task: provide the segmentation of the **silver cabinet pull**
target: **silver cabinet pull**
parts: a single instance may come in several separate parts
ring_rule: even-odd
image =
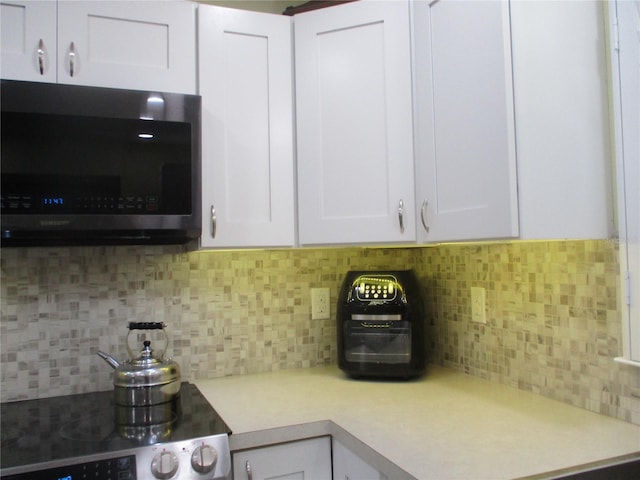
[[[428,204],[427,200],[424,200],[422,204],[420,215],[422,224],[426,232],[429,233],[429,226],[427,225],[426,216],[426,212]]]
[[[45,65],[46,54],[45,51],[44,43],[42,39],[40,39],[38,45],[37,52],[38,66],[38,70],[40,74],[40,75],[44,75]]]
[[[252,473],[252,469],[249,460],[247,460],[245,465],[246,469],[247,475],[248,480],[252,480],[253,478]]]
[[[216,211],[214,205],[212,205],[211,208],[211,212],[210,216],[211,222],[211,234],[212,238],[215,238],[216,234],[217,226],[217,218]]]
[[[404,200],[400,199],[398,209],[399,225],[401,234],[402,232],[403,234],[405,230],[404,221],[404,206],[403,201]]]
[[[69,57],[69,65],[70,77],[74,77],[75,73],[76,55],[75,46],[74,42],[71,42],[69,50],[68,59]]]

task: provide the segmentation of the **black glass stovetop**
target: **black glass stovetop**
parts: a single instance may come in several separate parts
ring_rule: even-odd
[[[228,434],[232,432],[194,384],[183,382],[177,401],[152,407],[119,407],[114,404],[113,391],[98,392],[6,403],[0,404],[1,429],[0,468],[5,468],[104,453],[114,452],[153,444],[179,441],[220,434]]]

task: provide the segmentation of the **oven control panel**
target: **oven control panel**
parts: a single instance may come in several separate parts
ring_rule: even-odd
[[[398,293],[399,287],[397,277],[390,275],[380,275],[378,276],[359,276],[354,282],[356,298],[361,301],[391,301],[395,299]]]
[[[3,480],[50,480],[54,478],[62,480],[90,479],[111,480],[140,480],[155,479],[178,480],[231,480],[231,460],[228,439],[226,433],[188,440],[144,446],[128,450],[76,458],[63,462],[50,462],[38,465],[36,471],[28,467],[2,470],[1,475]]]
[[[121,456],[104,459],[78,462],[73,464],[54,467],[53,466],[39,470],[7,475],[3,473],[2,480],[47,480],[51,479],[66,480],[85,479],[85,478],[110,480],[123,479],[136,479],[136,457],[135,455],[125,455]]]

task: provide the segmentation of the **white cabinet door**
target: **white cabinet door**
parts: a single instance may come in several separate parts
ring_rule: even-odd
[[[199,9],[199,38],[200,92],[203,104],[203,170],[202,174],[203,224],[201,247],[218,247],[292,246],[295,242],[295,209],[294,184],[291,22],[290,17],[201,5]]]
[[[364,0],[296,15],[294,19],[296,86],[299,242],[303,244],[402,242],[415,241],[412,122],[409,6],[406,1],[385,2]]]
[[[515,1],[511,3],[511,16],[518,166],[518,181],[520,216],[520,236],[525,239],[574,238],[608,238],[612,229],[611,160],[604,10],[602,1],[593,0],[573,2],[556,1],[544,2]]]
[[[623,335],[623,354],[622,361],[631,361],[640,367],[640,61],[640,0],[631,1],[617,0],[609,4],[612,67],[613,115],[615,130],[619,226],[620,234],[621,300]]]
[[[415,2],[414,19],[416,120],[415,127],[416,155],[416,189],[418,193],[419,240],[428,242],[509,237],[518,236],[518,212],[512,71],[508,2],[484,1],[465,2],[443,0],[435,2]]]
[[[240,452],[233,454],[233,474],[234,480],[242,480],[249,479],[253,480],[284,479],[292,480],[296,479],[331,480],[332,478],[330,437],[328,436]]]
[[[57,3],[53,1],[47,1],[3,0],[0,4],[1,37],[0,42],[1,75],[3,79],[51,82],[56,82],[56,21]]]
[[[339,441],[332,439],[332,456],[333,480],[388,480],[387,476],[380,472],[374,467],[346,447]]]
[[[62,83],[186,93],[196,93],[196,62],[195,4],[187,1],[110,1],[62,1],[58,3],[58,82]]]

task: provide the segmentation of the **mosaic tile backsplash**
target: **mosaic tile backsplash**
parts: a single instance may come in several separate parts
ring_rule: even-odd
[[[310,288],[329,287],[333,306],[344,274],[351,269],[416,269],[425,287],[431,348],[430,362],[553,398],[587,409],[640,424],[640,369],[614,363],[612,358],[621,353],[618,287],[617,244],[609,241],[562,241],[443,245],[423,248],[342,248],[189,252],[180,247],[93,247],[6,249],[1,250],[0,399],[4,401],[112,389],[111,368],[95,354],[99,349],[125,360],[126,325],[129,320],[166,322],[170,340],[168,354],[180,364],[184,380],[192,380],[284,369],[336,364],[335,310],[330,320],[310,320]],[[471,323],[470,290],[472,286],[485,287],[487,294],[487,324]]]

